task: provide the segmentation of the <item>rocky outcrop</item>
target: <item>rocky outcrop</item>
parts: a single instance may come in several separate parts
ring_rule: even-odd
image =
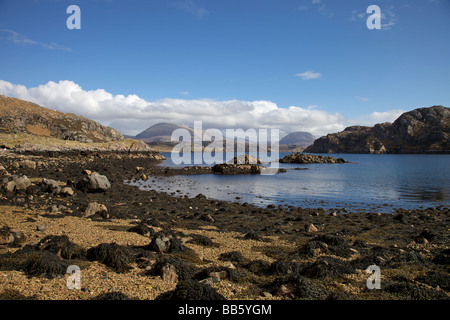
[[[369,153],[373,154],[392,153],[450,153],[450,109],[442,106],[434,106],[429,108],[420,108],[403,114],[393,123],[387,123],[377,124],[373,127],[357,126],[352,126],[347,128],[341,132],[327,135],[316,140],[313,145],[307,148],[304,152],[315,153]]]
[[[123,135],[115,129],[104,126],[94,121],[78,115],[64,113],[42,107],[30,102],[0,95],[0,148],[10,149],[19,152],[59,151],[63,152],[74,151],[103,151],[126,152],[147,152],[152,150],[145,142],[131,139],[125,139]]]
[[[87,118],[73,114],[68,114],[48,109],[27,101],[0,95],[0,128],[3,133],[25,133],[43,136],[53,137],[58,139],[76,141],[84,143],[118,141],[124,139],[123,135],[115,129],[107,127]]]
[[[298,163],[302,164],[317,163],[346,163],[346,161],[342,158],[336,158],[329,156],[315,155],[299,153],[293,153],[290,155],[288,155],[278,161],[281,163]]]
[[[216,174],[230,175],[243,174],[260,174],[263,167],[257,165],[251,164],[227,164],[223,163],[225,164],[217,164],[212,167],[212,172]]]

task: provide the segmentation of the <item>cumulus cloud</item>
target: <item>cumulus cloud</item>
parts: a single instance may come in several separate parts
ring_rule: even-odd
[[[114,95],[102,89],[92,90],[85,90],[78,84],[67,80],[56,82],[51,81],[45,84],[30,88],[25,86],[0,80],[0,94],[6,95],[33,102],[45,107],[68,113],[74,113],[90,118],[120,131],[125,134],[134,135],[157,123],[166,122],[191,126],[198,120],[203,121],[203,129],[210,128],[225,129],[230,128],[280,129],[280,138],[291,132],[306,131],[318,136],[343,130],[348,125],[355,124],[338,113],[330,113],[320,109],[315,105],[303,107],[291,106],[287,108],[281,108],[276,103],[264,100],[258,101],[252,101],[232,100],[220,101],[208,99],[175,99],[167,98],[154,101],[148,101],[136,95]],[[400,110],[384,112],[375,112],[370,115],[370,120],[377,122],[392,121],[395,115],[401,114]]]
[[[405,110],[393,109],[395,110],[391,110],[383,112],[374,112],[370,114],[369,118],[369,122],[381,123],[388,122],[394,122],[399,116],[405,112],[407,112]]]
[[[322,74],[317,72],[311,71],[306,71],[302,73],[299,73],[294,75],[300,77],[304,80],[308,80],[320,78],[322,75]]]

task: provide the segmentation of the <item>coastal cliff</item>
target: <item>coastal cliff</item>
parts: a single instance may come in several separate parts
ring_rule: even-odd
[[[339,133],[329,134],[318,139],[311,146],[304,150],[304,152],[311,153],[368,153],[372,154],[393,153],[450,153],[450,144],[449,140],[450,132],[450,109],[443,106],[432,106],[434,107],[416,109],[412,111],[404,113],[392,123],[387,123],[377,124],[373,127],[361,126],[352,126]]]

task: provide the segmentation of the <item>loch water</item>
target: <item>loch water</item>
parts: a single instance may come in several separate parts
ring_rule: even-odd
[[[194,197],[198,194],[202,194],[209,198],[243,203],[245,202],[264,207],[270,204],[279,205],[292,205],[298,207],[337,209],[360,212],[394,212],[396,208],[415,209],[450,205],[450,155],[404,155],[384,154],[380,155],[364,154],[327,154],[326,156],[342,157],[350,163],[340,164],[279,164],[280,168],[285,168],[286,172],[279,173],[275,175],[220,175],[210,174],[153,178],[146,181],[133,182],[145,191],[149,189],[171,193],[175,196],[185,196]],[[162,153],[167,158],[159,165],[166,166],[184,167],[188,164],[174,164],[169,153]],[[291,153],[280,153],[280,158]]]

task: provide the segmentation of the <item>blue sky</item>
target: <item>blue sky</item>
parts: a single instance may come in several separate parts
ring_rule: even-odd
[[[0,93],[30,100],[63,111],[80,113],[117,128],[126,133],[135,133],[159,121],[183,122],[189,125],[192,119],[202,119],[210,126],[281,126],[286,131],[310,131],[317,135],[339,130],[350,124],[371,124],[384,121],[392,121],[403,111],[440,104],[450,107],[450,0],[295,0],[239,0],[92,0],[88,1],[28,0],[0,0]],[[369,30],[366,25],[368,5],[377,4],[382,12],[382,30]],[[73,3],[81,8],[81,30],[68,30],[66,8]],[[173,116],[165,118],[163,111]],[[258,101],[268,102],[255,106]],[[137,116],[128,116],[136,111]]]

